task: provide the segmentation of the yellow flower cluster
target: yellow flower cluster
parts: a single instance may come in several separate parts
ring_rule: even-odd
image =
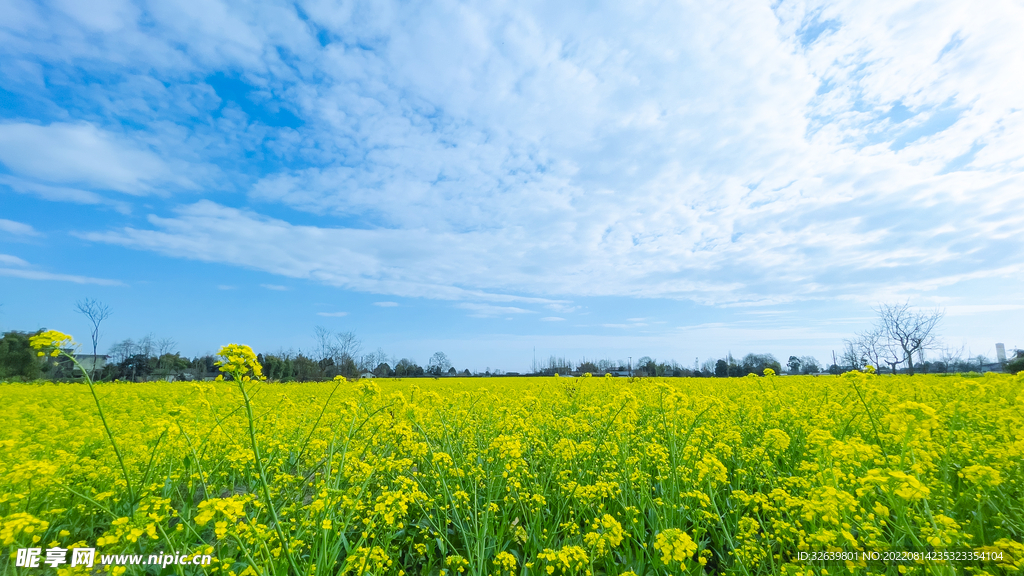
[[[957,475],[976,485],[986,487],[996,487],[1002,483],[1001,475],[999,471],[988,466],[982,465],[972,465],[965,468]]]
[[[677,528],[670,528],[659,533],[655,539],[654,546],[655,550],[661,553],[661,559],[663,563],[670,566],[681,565],[687,560],[692,558],[697,551],[697,545],[687,533]]]
[[[0,389],[6,419],[0,430],[0,541],[8,554],[21,547],[95,546],[105,554],[149,554],[167,550],[210,553],[217,560],[207,573],[228,576],[275,573],[474,576],[715,573],[719,574],[896,573],[882,564],[861,561],[812,566],[798,558],[808,551],[973,550],[990,554],[989,560],[904,566],[916,573],[1011,573],[1024,570],[1024,509],[1024,375],[894,376],[858,373],[827,377],[776,376],[715,379],[520,378],[379,380],[245,384],[263,377],[258,359],[246,345],[223,347],[221,370],[231,381],[97,384],[3,384]],[[46,331],[32,344],[44,354],[73,345],[69,336]]]
[[[55,330],[47,330],[30,337],[29,341],[30,347],[37,350],[38,357],[48,355],[55,357],[59,355],[63,349],[78,346],[70,335],[65,334]]]
[[[262,368],[258,361],[257,356],[249,346],[236,344],[228,344],[219,350],[218,354],[223,360],[215,362],[221,372],[232,375],[236,380],[245,381],[252,379],[263,379]]]
[[[384,574],[393,563],[384,548],[377,546],[367,548],[361,547],[354,550],[347,558],[342,575],[352,574],[357,576],[361,576],[365,574]]]
[[[514,575],[518,563],[515,557],[507,551],[502,551],[497,553],[492,561],[492,563],[496,571],[494,576]]]
[[[594,519],[591,525],[591,531],[584,536],[584,540],[594,557],[601,557],[606,555],[623,541],[624,536],[624,532],[621,525],[615,517],[609,514],[605,514],[601,519]]]
[[[537,554],[537,558],[542,561],[547,574],[580,574],[591,575],[589,558],[585,550],[579,546],[566,546],[558,550],[545,549]]]

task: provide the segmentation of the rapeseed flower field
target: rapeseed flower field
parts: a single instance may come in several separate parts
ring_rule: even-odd
[[[4,420],[0,428],[0,573],[288,574],[498,576],[516,575],[817,574],[1003,574],[1024,570],[1024,375],[886,376],[857,372],[831,377],[761,375],[727,379],[581,377],[396,379],[299,383],[267,383],[247,346],[223,348],[224,381],[78,384],[30,383],[0,384]],[[209,566],[17,567],[18,549],[88,547],[104,554],[210,554]],[[36,345],[44,354],[68,342],[55,332]],[[970,550],[972,558],[939,555]],[[881,556],[837,556],[853,551]]]

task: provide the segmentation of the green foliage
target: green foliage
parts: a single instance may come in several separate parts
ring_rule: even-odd
[[[178,353],[165,353],[159,357],[156,361],[157,368],[161,370],[168,371],[172,373],[183,371],[189,368],[191,363],[188,359],[183,357]]]
[[[290,381],[294,379],[293,374],[293,364],[290,358],[269,354],[265,356],[261,354],[260,361],[263,367],[264,374],[269,380],[276,381]]]
[[[394,375],[394,371],[387,362],[382,362],[372,371],[375,376],[382,378]]]
[[[0,378],[8,378],[22,380],[33,380],[42,376],[44,364],[39,358],[36,353],[29,345],[29,338],[39,332],[33,333],[15,332],[11,331],[4,334],[0,341]]]
[[[727,377],[729,372],[729,364],[723,359],[719,359],[715,365],[715,377]]]
[[[155,370],[156,359],[147,356],[143,354],[136,354],[127,358],[117,365],[116,378],[134,380],[148,376]]]
[[[406,358],[403,358],[397,362],[394,370],[397,377],[423,376],[425,372],[423,368],[419,366],[414,362]]]
[[[1005,364],[1005,370],[1011,374],[1015,374],[1019,372],[1024,371],[1024,355],[1020,355]]]
[[[741,364],[741,370],[744,375],[752,373],[760,375],[763,374],[765,369],[772,369],[776,374],[782,371],[780,362],[771,353],[759,354],[750,353],[743,357]]]

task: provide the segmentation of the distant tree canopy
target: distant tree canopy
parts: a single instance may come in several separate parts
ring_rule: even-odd
[[[388,363],[382,361],[372,372],[375,376],[383,378],[384,377],[393,376],[395,372]]]
[[[263,369],[264,376],[270,380],[275,381],[290,381],[294,379],[293,376],[294,367],[290,359],[275,355],[269,354],[265,355],[259,354],[258,359]]]
[[[782,371],[780,362],[771,354],[752,354],[745,355],[741,362],[741,370],[744,375],[752,373],[763,376],[765,369],[770,369],[779,374]]]
[[[396,377],[408,377],[423,376],[425,373],[424,369],[408,358],[403,358],[397,362],[394,369]]]
[[[937,341],[937,327],[945,312],[938,310],[926,311],[912,308],[908,302],[893,304],[881,304],[875,311],[878,317],[875,324],[869,329],[856,335],[854,339],[845,341],[848,354],[857,360],[858,368],[869,364],[878,368],[885,364],[893,374],[901,366],[905,366],[908,373],[913,375],[916,367],[914,362],[915,354],[923,363],[923,355],[925,351],[938,348]],[[949,364],[948,358],[944,363]]]
[[[904,303],[878,306],[875,326],[845,342],[841,355],[834,355],[828,372],[837,374],[849,369],[861,369],[867,364],[888,367],[888,371],[955,372],[993,370],[992,362],[984,356],[965,357],[964,350],[941,348],[936,343],[935,329],[942,317],[941,311],[919,311]],[[444,352],[435,352],[424,367],[409,358],[396,359],[381,348],[362,354],[360,342],[352,332],[337,332],[318,326],[314,331],[314,347],[310,350],[259,354],[257,359],[267,379],[274,381],[324,381],[339,376],[355,379],[368,374],[377,377],[471,376],[470,370],[458,371]],[[637,360],[585,359],[575,362],[564,356],[551,355],[546,362],[534,360],[531,374],[572,376],[611,373],[617,376],[652,377],[741,377],[751,373],[760,375],[769,369],[781,374],[784,366],[770,353],[748,353],[739,360],[729,353],[721,358],[695,359],[691,369],[642,354]],[[126,339],[111,345],[104,368],[92,368],[96,380],[210,379],[218,375],[217,356],[207,355],[190,359],[171,351],[178,345],[169,338],[158,339],[151,334],[137,339]],[[0,336],[0,378],[24,380],[39,379],[74,379],[81,376],[67,359],[38,358],[27,342],[32,333],[11,331]],[[94,350],[98,343],[100,323],[109,315],[109,309],[98,302],[87,299],[78,303],[78,311],[90,318],[93,329],[91,336]],[[815,357],[791,355],[785,363],[789,374],[819,374],[823,366]],[[1015,357],[1003,363],[1003,369],[1012,372],[1024,370],[1024,352],[1018,350]],[[504,375],[504,370],[488,368],[481,375]],[[924,358],[924,350],[938,350],[938,357]],[[103,363],[94,359],[93,367]]]
[[[117,373],[118,378],[133,380],[147,377],[155,371],[156,358],[147,356],[143,354],[135,354],[126,358],[116,365]]]
[[[729,374],[729,363],[724,359],[719,359],[715,364],[715,371],[714,373],[716,377],[727,377]]]
[[[1015,374],[1024,370],[1024,350],[1015,350],[1015,356],[1005,364],[1006,371]]]
[[[790,356],[787,365],[790,374],[815,374],[821,372],[821,367],[818,361],[812,356]]]
[[[435,376],[439,376],[447,373],[452,366],[446,355],[440,351],[433,354],[428,364],[427,373]]]
[[[3,334],[0,340],[0,378],[6,378],[22,380],[34,380],[40,378],[43,374],[44,363],[40,361],[35,350],[29,346],[29,338],[38,332],[32,333],[11,331]]]

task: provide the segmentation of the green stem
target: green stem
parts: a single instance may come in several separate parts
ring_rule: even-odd
[[[885,459],[885,464],[888,468],[889,462],[887,453],[881,441],[877,425],[876,420],[858,386],[854,380],[850,380],[869,417],[876,440],[879,447],[882,452]]]
[[[106,433],[118,460],[124,477],[129,495],[129,500],[133,507],[135,504],[135,495],[124,460],[115,440],[104,413],[97,394],[95,390],[94,384],[88,373],[80,363],[72,356],[61,350],[60,353],[72,361],[83,373],[83,377],[87,383],[97,408]]]
[[[296,575],[301,574],[292,555],[290,541],[283,530],[272,499],[256,436],[251,400],[240,374],[235,374],[240,389],[243,395],[248,423],[248,428],[253,452],[260,481],[271,517],[292,571]]]

